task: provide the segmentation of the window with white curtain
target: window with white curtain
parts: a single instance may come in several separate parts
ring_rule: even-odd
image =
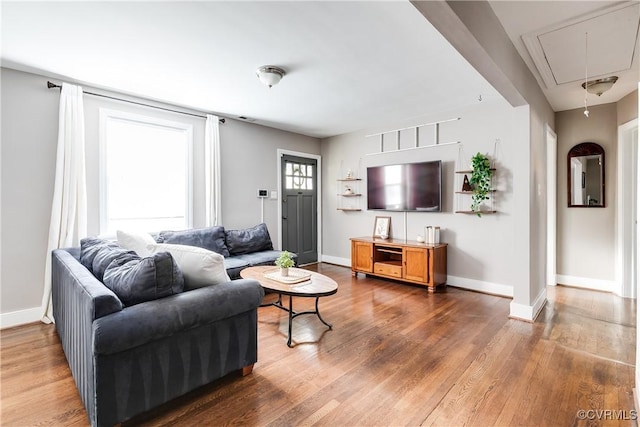
[[[191,185],[193,130],[190,124],[174,122],[119,111],[100,109],[100,223],[102,235],[114,235],[117,230],[137,230],[151,232],[170,229],[174,231],[191,227],[192,189]]]

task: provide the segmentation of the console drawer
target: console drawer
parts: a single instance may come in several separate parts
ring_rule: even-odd
[[[393,277],[402,278],[402,266],[400,262],[396,263],[384,262],[376,262],[374,265],[374,274],[378,274]]]

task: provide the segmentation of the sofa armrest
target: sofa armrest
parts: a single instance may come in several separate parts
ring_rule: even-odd
[[[103,316],[122,310],[123,305],[117,296],[84,267],[74,255],[75,248],[69,249],[57,249],[52,252],[52,291],[54,318],[72,315],[80,311],[84,312],[88,320],[92,321]],[[69,304],[75,304],[72,308]]]
[[[265,292],[256,280],[242,279],[205,287],[159,299],[138,304],[125,308],[121,311],[98,319],[93,324],[93,354],[112,354],[142,345],[146,343],[170,336],[175,333],[215,322],[238,314],[258,309]]]

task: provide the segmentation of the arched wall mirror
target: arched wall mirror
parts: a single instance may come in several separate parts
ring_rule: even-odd
[[[574,146],[569,152],[567,161],[568,179],[568,207],[605,207],[605,153],[603,148],[598,144],[590,142],[585,142]]]

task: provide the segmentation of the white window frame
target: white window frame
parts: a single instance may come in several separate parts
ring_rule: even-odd
[[[185,210],[186,214],[187,228],[191,228],[193,223],[193,126],[190,124],[172,121],[139,114],[110,109],[99,108],[99,176],[100,230],[101,235],[114,234],[108,230],[108,186],[106,174],[107,170],[107,121],[112,119],[133,122],[153,126],[175,129],[186,133],[187,140],[186,173],[187,197]],[[145,230],[149,232],[156,232],[162,230]]]

